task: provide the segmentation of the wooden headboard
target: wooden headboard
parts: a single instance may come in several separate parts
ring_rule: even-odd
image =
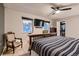
[[[28,35],[29,37],[29,46],[30,56],[31,54],[31,48],[33,40],[40,38],[49,37],[58,35],[55,33],[49,33],[47,34],[32,34]]]

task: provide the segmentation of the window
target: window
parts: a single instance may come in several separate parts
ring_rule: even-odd
[[[44,22],[43,30],[44,28],[44,30],[48,30],[49,32],[50,28],[49,25],[51,24],[48,22]]]
[[[23,32],[26,33],[32,33],[33,28],[32,30],[32,28],[33,24],[32,19],[22,17],[23,25]]]

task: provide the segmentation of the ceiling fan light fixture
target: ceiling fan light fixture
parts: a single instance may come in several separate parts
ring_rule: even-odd
[[[62,11],[58,10],[56,12],[57,14],[61,12]]]

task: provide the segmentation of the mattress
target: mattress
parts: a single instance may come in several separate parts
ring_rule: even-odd
[[[38,39],[33,41],[32,46],[32,50],[36,52],[39,56],[78,56],[79,54],[79,39],[77,39],[69,37],[53,36],[51,37],[44,38]]]

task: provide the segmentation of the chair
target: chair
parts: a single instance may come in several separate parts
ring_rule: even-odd
[[[15,53],[15,48],[21,46],[22,49],[23,41],[22,43],[22,38],[17,38],[15,37],[15,33],[13,32],[9,32],[5,34],[6,42],[6,49],[8,52],[8,48],[12,48],[13,49],[13,53]]]

